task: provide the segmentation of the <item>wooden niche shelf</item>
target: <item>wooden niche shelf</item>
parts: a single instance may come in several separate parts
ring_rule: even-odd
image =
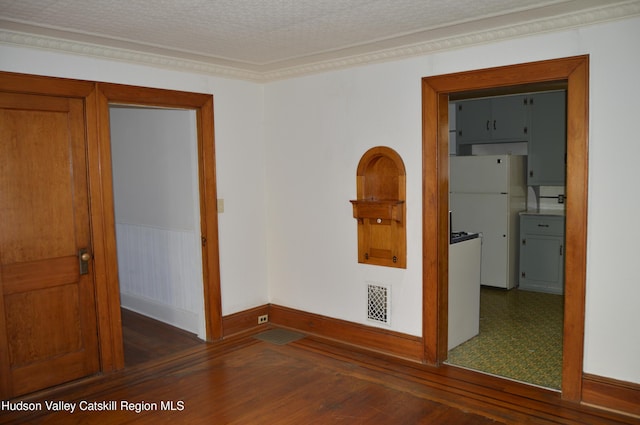
[[[406,268],[406,211],[405,207],[406,187],[406,179],[404,163],[401,158],[393,149],[386,147],[374,147],[367,151],[360,160],[357,171],[357,199],[349,201],[353,204],[353,217],[357,219],[358,231],[358,262],[368,264],[402,268]]]

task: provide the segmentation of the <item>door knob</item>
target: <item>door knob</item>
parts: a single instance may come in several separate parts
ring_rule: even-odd
[[[83,248],[78,251],[79,266],[79,270],[81,275],[88,274],[89,272],[89,261],[91,260],[92,256],[86,248]]]

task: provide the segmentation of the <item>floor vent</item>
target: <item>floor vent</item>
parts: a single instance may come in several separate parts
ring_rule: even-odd
[[[372,321],[385,324],[390,324],[390,306],[389,287],[378,284],[368,283],[367,286],[368,299],[367,308],[367,318]]]
[[[272,343],[278,345],[285,345],[291,342],[293,342],[305,337],[305,335],[297,332],[291,331],[284,329],[276,328],[261,333],[254,336],[254,338],[267,342]]]

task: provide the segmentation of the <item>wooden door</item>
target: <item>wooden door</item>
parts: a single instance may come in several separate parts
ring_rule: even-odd
[[[10,93],[0,93],[0,398],[7,398],[31,392],[96,373],[99,369],[95,299],[92,269],[88,195],[84,103],[83,99]],[[82,261],[82,249],[87,249]]]

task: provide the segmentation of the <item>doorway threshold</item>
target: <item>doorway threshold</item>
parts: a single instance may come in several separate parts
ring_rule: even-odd
[[[559,390],[562,384],[563,318],[564,297],[559,295],[513,289],[508,291],[482,286],[480,300],[480,330],[479,334],[449,351],[446,364],[478,371],[550,389]]]

